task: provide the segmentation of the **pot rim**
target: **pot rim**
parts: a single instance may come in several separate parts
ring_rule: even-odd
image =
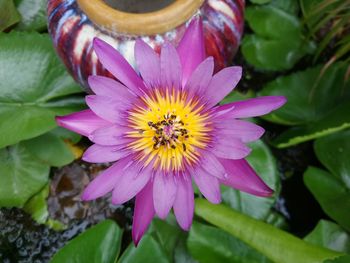
[[[159,10],[151,12],[138,14],[125,12],[114,9],[102,0],[77,0],[78,5],[89,18],[92,22],[109,30],[128,35],[136,35],[140,36],[145,35],[151,35],[162,34],[175,28],[182,24],[186,23],[199,9],[205,0],[176,0],[171,4]]]

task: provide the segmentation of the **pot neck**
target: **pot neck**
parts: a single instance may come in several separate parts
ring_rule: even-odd
[[[102,0],[77,0],[78,5],[89,18],[94,23],[111,31],[129,35],[136,35],[140,36],[145,35],[151,35],[162,34],[175,28],[182,24],[186,23],[199,9],[205,0],[176,0],[171,4],[159,10],[146,13],[130,13],[117,10],[109,6]]]

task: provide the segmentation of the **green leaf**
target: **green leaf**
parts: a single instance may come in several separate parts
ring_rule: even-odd
[[[324,211],[333,219],[346,229],[350,231],[350,191],[338,177],[333,175],[326,171],[313,167],[309,167],[304,174],[304,182],[321,206]]]
[[[13,2],[13,0],[0,0],[0,32],[19,22],[21,17],[20,16]]]
[[[48,133],[32,139],[23,142],[23,143],[31,153],[44,162],[51,166],[60,167],[68,164],[72,162],[75,158],[75,157],[69,146],[60,138],[55,134],[49,131]]]
[[[195,259],[202,263],[242,263],[248,262],[252,263],[257,262],[255,263],[271,262],[271,261],[238,239],[230,235],[226,232],[220,229],[194,222],[191,228],[187,244],[190,252]]]
[[[300,37],[301,33],[301,25],[298,18],[287,13],[277,8],[269,6],[265,6],[263,7],[250,7],[246,9],[245,17],[249,25],[255,33],[259,36],[270,39],[283,39],[286,37],[282,34],[289,33],[288,37],[292,38],[295,37]]]
[[[1,149],[0,150],[0,207],[22,207],[27,201],[31,197],[42,189],[48,181],[50,167],[46,164],[37,159],[29,152],[25,146],[21,144],[18,144],[13,146]]]
[[[180,263],[193,263],[195,262],[189,253],[187,249],[186,244],[188,234],[180,229],[173,214],[169,214],[166,221],[158,219],[153,219],[151,226],[148,232],[150,234],[157,240],[162,248],[167,254],[167,258],[172,261]]]
[[[226,231],[235,237],[239,239],[265,256],[274,262],[292,263],[299,262],[312,263],[321,262],[327,259],[332,259],[343,254],[310,244],[290,234],[256,219],[251,218],[223,205],[215,205],[210,203],[203,199],[197,199],[195,206],[195,214],[210,223]]]
[[[116,223],[110,220],[105,220],[89,229],[70,241],[61,249],[55,254],[50,263],[90,263],[114,263],[119,255],[122,235],[122,230],[118,227]]]
[[[29,213],[36,222],[40,224],[44,224],[47,220],[49,215],[48,213],[48,209],[46,200],[49,194],[49,184],[47,184],[40,192],[35,195],[25,204],[24,208],[23,208],[25,212]]]
[[[345,186],[350,190],[350,165],[349,161],[350,151],[350,130],[346,130],[317,140],[315,142],[314,147],[317,157],[328,170],[334,175],[344,182]]]
[[[247,158],[248,162],[250,163],[257,173],[264,181],[270,187],[275,190],[275,194],[271,197],[267,198],[259,197],[235,190],[229,187],[222,186],[222,198],[224,203],[237,210],[245,214],[261,220],[266,220],[278,196],[280,188],[280,179],[277,172],[276,162],[268,147],[261,141],[257,141],[249,145],[252,149],[252,153]]]
[[[292,127],[278,136],[272,143],[279,148],[283,148],[298,144],[304,142],[323,137],[346,129],[350,127],[350,103],[343,103],[338,106],[335,106],[333,110],[329,114],[319,121],[311,122],[308,124],[301,126]]]
[[[153,262],[162,263],[169,263],[170,261],[168,258],[166,253],[162,247],[155,239],[151,234],[145,234],[136,248],[134,244],[130,244],[126,251],[124,252],[122,256],[118,262],[121,263],[130,263],[128,262],[137,263],[155,263]]]
[[[296,125],[282,134],[272,142],[278,147],[282,148],[323,136],[347,128],[350,124],[350,105],[348,101],[350,97],[350,82],[344,83],[344,75],[348,66],[341,63],[335,63],[321,76],[321,65],[304,71],[281,77],[267,84],[259,94],[260,96],[277,95],[284,95],[287,99],[287,103],[272,114],[263,117],[270,121],[287,125]]]
[[[350,261],[350,255],[344,255],[346,256],[342,256],[332,260],[327,260],[323,262],[325,263],[349,263]]]
[[[153,219],[152,224],[149,231],[155,239],[159,241],[159,243],[163,249],[167,254],[169,259],[173,258],[174,256],[174,251],[177,245],[181,238],[184,234],[177,225],[174,225],[170,224],[166,221],[158,219]],[[172,219],[175,220],[175,218]]]
[[[9,34],[0,34],[0,44],[1,48],[0,57],[0,96],[0,148],[9,145],[14,144],[22,140],[33,138],[46,132],[56,127],[54,116],[64,114],[81,109],[84,105],[81,98],[66,97],[69,95],[81,92],[80,88],[76,85],[56,56],[48,35],[41,35],[35,32],[26,33],[13,32]]]
[[[246,19],[255,34],[245,36],[242,43],[242,53],[247,61],[258,69],[269,70],[286,70],[292,68],[297,61],[307,53],[310,53],[315,49],[311,42],[304,41],[302,34],[302,27],[297,17],[290,14],[280,9],[274,7],[270,5],[271,6],[257,6],[246,8]]]
[[[47,0],[14,0],[18,10],[22,17],[22,21],[18,25],[16,28],[17,30],[36,31],[44,31],[47,27],[46,8],[47,4]]]
[[[249,1],[255,4],[265,4],[271,2],[271,0],[251,0]]]
[[[298,1],[292,0],[272,0],[270,4],[270,6],[272,6],[279,9],[291,14],[296,15],[298,15],[299,9],[299,5]]]
[[[68,140],[72,142],[74,144],[78,143],[81,140],[82,136],[78,134],[67,129],[60,127],[58,127],[51,131],[49,131],[53,134],[62,139]]]
[[[350,252],[350,236],[346,231],[336,224],[330,221],[324,220],[320,220],[315,229],[303,239],[308,242],[313,244],[331,249],[336,251],[348,253]]]

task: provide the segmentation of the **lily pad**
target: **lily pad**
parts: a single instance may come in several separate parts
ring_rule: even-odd
[[[246,11],[245,17],[249,25],[255,34],[246,35],[242,42],[242,53],[248,63],[259,69],[276,71],[277,70],[286,70],[292,68],[298,60],[308,53],[312,53],[315,47],[312,42],[304,40],[302,33],[302,26],[298,18],[295,16],[271,5],[267,6],[255,6],[247,8]]]
[[[268,147],[261,141],[259,141],[249,144],[253,151],[247,158],[248,162],[250,163],[257,173],[264,181],[270,187],[275,190],[275,194],[271,197],[259,197],[230,188],[231,187],[222,186],[222,198],[224,203],[237,210],[245,214],[261,220],[266,220],[271,211],[271,207],[275,204],[276,198],[278,197],[280,189],[280,179],[277,171],[276,162]]]
[[[50,168],[50,166],[42,162],[32,155],[26,147],[22,144],[18,144],[13,146],[0,149],[0,207],[22,207],[28,200],[31,197],[42,189],[47,184]]]
[[[13,2],[13,0],[0,0],[0,32],[19,22],[21,19],[21,17],[16,8]]]
[[[350,105],[348,101],[350,97],[350,82],[344,82],[344,76],[347,66],[341,63],[337,63],[332,66],[321,76],[322,65],[307,70],[279,78],[267,84],[259,94],[263,96],[270,95],[284,95],[287,99],[287,104],[273,113],[264,117],[266,119],[270,121],[286,125],[296,125],[279,135],[272,143],[280,148],[286,147],[317,138],[345,129],[350,126]]]
[[[257,263],[272,262],[264,256],[238,239],[232,236],[226,232],[220,229],[195,222],[191,228],[187,244],[190,252],[195,259],[202,263],[242,263],[248,262],[253,263]]]
[[[8,34],[0,34],[0,44],[1,48],[0,57],[0,102],[0,148],[17,143],[19,141],[32,138],[42,134],[56,127],[54,117],[57,115],[65,114],[79,110],[84,106],[82,98],[68,96],[82,91],[74,82],[56,56],[48,35],[43,35],[33,32],[29,33],[13,32]]]
[[[336,224],[330,221],[324,220],[320,220],[320,221],[312,232],[307,235],[304,240],[313,244],[321,246],[337,251],[341,252],[350,253],[350,235],[342,228]]]
[[[47,4],[47,0],[15,0],[15,3],[20,14],[22,18],[21,22],[17,25],[16,30],[36,31],[44,31],[47,27],[46,8]]]
[[[52,132],[49,132],[37,137],[23,142],[23,143],[31,153],[44,162],[51,166],[58,167],[66,165],[72,162],[75,158],[75,157],[70,147],[60,138]]]
[[[319,203],[324,211],[333,219],[343,227],[349,231],[350,229],[350,192],[349,190],[340,179],[333,175],[328,172],[318,168],[313,167],[309,167],[304,174],[304,181],[306,185],[311,192]]]
[[[349,160],[350,152],[350,130],[347,130],[316,140],[314,146],[317,157],[322,163],[332,174],[336,176],[344,182],[348,189],[350,189],[350,164]]]
[[[69,242],[61,249],[56,253],[50,262],[53,263],[87,263],[85,262],[94,263],[115,263],[120,251],[122,231],[114,221],[106,220],[92,227]]]
[[[131,262],[136,263],[152,263],[156,262],[163,263],[169,263],[171,262],[168,258],[166,253],[160,244],[156,240],[151,234],[145,234],[136,248],[134,244],[130,244],[126,251],[123,254],[118,263],[127,263]]]
[[[349,231],[350,227],[350,167],[349,163],[350,149],[350,130],[347,130],[316,140],[314,146],[315,152],[318,158],[321,162],[330,172],[329,172],[316,168],[310,166],[304,175],[304,181],[306,185],[318,201],[325,212],[340,225]]]

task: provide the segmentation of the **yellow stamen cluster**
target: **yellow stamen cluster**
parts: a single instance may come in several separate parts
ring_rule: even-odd
[[[162,92],[156,89],[153,94],[143,97],[143,105],[136,106],[129,116],[129,124],[133,131],[129,132],[127,137],[136,139],[128,146],[134,151],[138,153],[138,157],[148,165],[153,159],[155,168],[159,168],[165,171],[181,171],[184,167],[184,163],[193,164],[198,160],[199,153],[196,148],[205,148],[210,139],[209,133],[211,130],[208,113],[202,113],[203,109],[199,104],[198,100],[187,100],[184,92],[172,90],[171,92]]]

